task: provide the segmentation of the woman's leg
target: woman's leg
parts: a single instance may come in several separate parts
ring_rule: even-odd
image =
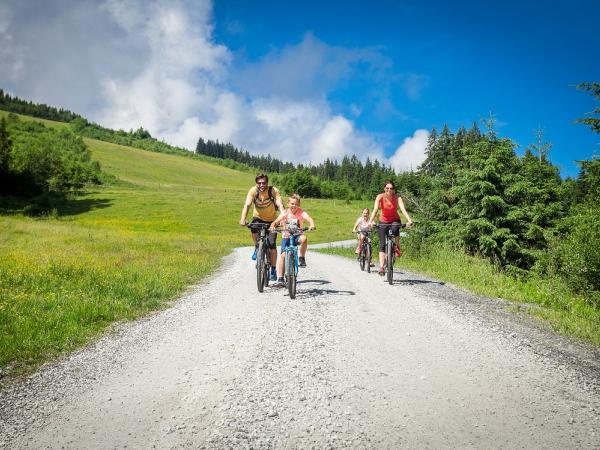
[[[381,222],[378,229],[379,239],[379,253],[380,269],[380,273],[385,265],[386,252],[385,243],[388,226],[382,225]]]

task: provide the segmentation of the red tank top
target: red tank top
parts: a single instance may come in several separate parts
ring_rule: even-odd
[[[400,217],[397,211],[398,205],[398,197],[396,196],[392,197],[391,205],[387,204],[383,195],[380,199],[380,204],[379,204],[381,211],[380,221],[383,222],[390,223],[388,222],[400,221]]]

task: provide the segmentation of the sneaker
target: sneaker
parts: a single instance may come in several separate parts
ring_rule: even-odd
[[[277,277],[276,268],[274,267],[271,268],[270,281],[276,281],[277,279]]]
[[[306,267],[306,264],[305,257],[299,257],[299,267]]]
[[[385,271],[383,267],[380,267],[379,271],[378,272],[379,275],[381,276],[385,275]]]
[[[284,287],[285,285],[285,281],[283,277],[280,278],[279,277],[274,285],[276,287]]]
[[[251,258],[254,262],[257,258],[257,250],[255,249],[251,257]]]

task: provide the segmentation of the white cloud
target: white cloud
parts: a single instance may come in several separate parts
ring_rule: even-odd
[[[220,91],[215,84],[226,68],[230,57],[228,49],[210,41],[209,2],[195,2],[189,5],[189,12],[182,4],[157,1],[150,4],[111,0],[104,6],[126,33],[144,35],[150,50],[149,59],[140,66],[139,73],[129,79],[106,78],[103,82],[103,91],[107,104],[99,116],[100,121],[110,127],[128,129],[142,126],[158,137],[170,138],[171,142],[193,148],[199,136],[191,138],[192,129],[203,129],[195,116],[199,113],[210,119],[231,110],[226,104],[230,95]],[[216,128],[231,135],[230,128],[217,124]],[[195,9],[200,9],[200,14],[188,14]],[[191,20],[193,16],[198,16],[196,21]],[[184,136],[177,134],[181,130]]]
[[[8,80],[14,81],[18,79],[24,68],[20,46],[16,43],[11,32],[10,25],[13,19],[13,13],[7,4],[0,4],[0,44],[0,59],[2,63],[0,66],[0,79],[5,78]]]
[[[426,156],[425,151],[429,134],[428,130],[420,129],[415,131],[414,135],[405,139],[402,144],[398,147],[393,155],[388,161],[397,172],[414,171],[424,161]]]
[[[270,154],[286,161],[319,163],[327,158],[340,160],[345,154],[356,154],[362,161],[368,157],[386,162],[382,145],[376,136],[357,128],[354,121],[370,108],[355,99],[349,107],[349,118],[334,111],[326,96],[355,76],[381,80],[392,63],[376,48],[351,49],[328,46],[309,33],[297,44],[274,50],[258,61],[246,61],[237,67],[230,50],[215,41],[213,34],[212,1],[208,0],[106,0],[101,3],[93,0],[41,2],[34,12],[29,1],[8,0],[0,5],[0,55],[7,63],[0,66],[0,86],[25,98],[66,107],[112,128],[129,130],[143,127],[161,140],[193,150],[199,137],[227,142],[256,154]],[[416,167],[423,130],[418,130],[413,137],[407,138],[389,162],[402,169]],[[423,81],[416,75],[405,79],[408,96],[418,97]]]
[[[418,74],[410,73],[405,75],[404,74],[402,85],[403,83],[403,88],[408,98],[412,100],[418,100],[420,96],[423,89],[427,83],[427,77]]]

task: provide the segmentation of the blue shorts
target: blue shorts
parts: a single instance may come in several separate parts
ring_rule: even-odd
[[[291,245],[292,245],[291,239],[294,239],[293,245],[299,245],[299,237],[301,236],[292,236],[288,238],[282,238],[281,243],[281,253],[284,253],[286,248]]]

